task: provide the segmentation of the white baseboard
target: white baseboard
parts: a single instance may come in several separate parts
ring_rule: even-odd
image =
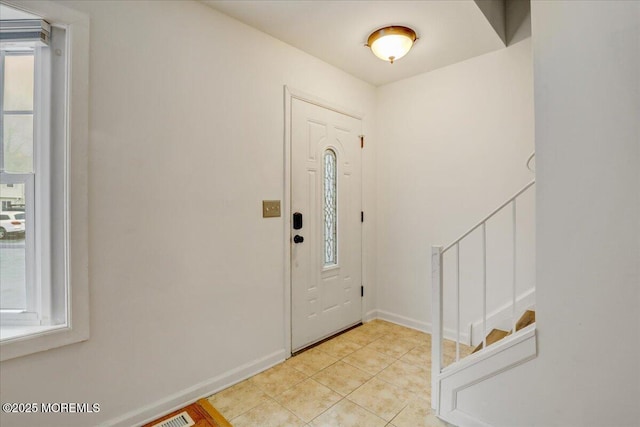
[[[377,310],[371,310],[365,314],[362,319],[363,323],[366,323],[377,318]]]
[[[196,384],[167,397],[108,421],[102,425],[120,427],[145,424],[192,403],[246,379],[275,365],[285,360],[285,350],[283,349],[245,364],[225,373]]]
[[[375,319],[379,319],[387,321],[424,332],[428,333],[432,333],[432,323],[426,322],[383,310],[371,310],[365,314],[363,321],[365,323]],[[511,307],[511,303],[508,303],[488,314],[487,319],[487,331],[491,331],[491,329],[498,328],[509,330],[510,326],[512,312]],[[474,346],[479,344],[483,339],[483,328],[482,321],[480,320],[469,325],[465,332],[460,331],[460,342]],[[518,296],[516,303],[516,312],[519,317],[525,310],[535,307],[535,287]],[[443,330],[443,338],[453,341],[456,341],[456,333],[455,329],[445,327]]]
[[[418,330],[424,332],[431,333],[431,323],[425,322],[415,319],[382,310],[376,310],[377,318],[383,320],[398,324],[409,328]]]
[[[369,320],[372,320],[376,318],[394,323],[403,326],[423,332],[431,334],[432,332],[432,325],[430,322],[426,322],[400,315],[382,310],[373,310],[366,314],[368,317],[371,312],[373,317]],[[443,337],[448,340],[455,341],[456,339],[456,331],[452,329],[444,328],[443,333]],[[469,334],[461,332],[460,335],[460,342],[465,343],[469,343]]]
[[[513,326],[512,311],[512,302],[510,301],[492,312],[487,314],[486,332],[488,333],[493,329],[511,330]],[[535,307],[535,288],[531,288],[517,297],[516,302],[516,316],[519,317],[527,310]],[[482,318],[472,323],[469,328],[471,332],[471,345],[475,346],[480,344],[484,339]]]

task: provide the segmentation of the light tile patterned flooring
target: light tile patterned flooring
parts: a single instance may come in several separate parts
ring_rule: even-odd
[[[430,406],[431,335],[381,320],[374,320],[347,332],[210,397],[209,401],[236,427],[286,427],[290,426],[391,427],[443,427],[447,425],[432,415]],[[444,366],[455,361],[455,342],[444,341]],[[472,348],[460,345],[461,358],[468,355]]]

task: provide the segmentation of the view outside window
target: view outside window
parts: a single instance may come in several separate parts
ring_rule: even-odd
[[[4,56],[4,73],[3,115],[3,150],[4,158],[3,171],[10,173],[28,173],[33,172],[33,145],[34,113],[33,109],[34,101],[34,56],[32,52],[26,53],[6,52]]]
[[[34,167],[33,155],[34,139],[34,51],[1,51],[0,77],[1,135],[2,141],[0,155],[0,310],[25,311],[29,308],[28,293],[27,257],[29,252],[26,243],[27,229],[26,212],[33,207],[27,205],[28,183],[33,183]]]
[[[25,192],[25,184],[16,184],[11,187],[2,184],[0,188],[3,201],[16,202],[16,204],[3,204],[3,209],[0,213],[0,287],[1,291],[0,298],[1,309],[8,310],[27,310],[26,283],[26,259],[25,236],[25,216],[23,203]]]

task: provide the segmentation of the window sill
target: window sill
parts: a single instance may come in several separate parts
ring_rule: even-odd
[[[38,326],[3,326],[0,330],[2,337],[0,344],[0,362],[18,357],[52,349],[67,345],[86,341],[89,337],[89,327],[87,323],[77,325],[75,328],[68,325]]]
[[[56,325],[48,326],[34,325],[32,326],[2,326],[0,329],[0,341],[4,342],[5,341],[15,340],[25,338],[27,339],[35,335],[46,333],[57,329],[61,329],[66,328],[66,325]]]

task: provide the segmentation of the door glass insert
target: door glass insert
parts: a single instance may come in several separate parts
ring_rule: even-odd
[[[324,163],[324,210],[324,265],[329,266],[337,264],[337,164],[336,153],[330,149],[325,151],[323,159]]]

